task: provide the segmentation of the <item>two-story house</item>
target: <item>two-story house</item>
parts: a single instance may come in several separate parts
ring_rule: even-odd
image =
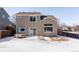
[[[20,12],[16,14],[16,34],[24,34],[28,36],[57,36],[57,26],[58,28],[57,23],[57,18],[53,17],[55,16],[49,15],[43,15],[39,12]]]

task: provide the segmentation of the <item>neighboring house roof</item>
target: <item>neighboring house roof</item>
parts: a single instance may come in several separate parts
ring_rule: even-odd
[[[4,8],[0,7],[0,11],[3,12],[1,11],[5,12],[9,17],[9,15],[5,10]]]
[[[9,26],[10,21],[8,13],[6,12],[4,8],[0,7],[0,30],[4,29],[6,26]]]

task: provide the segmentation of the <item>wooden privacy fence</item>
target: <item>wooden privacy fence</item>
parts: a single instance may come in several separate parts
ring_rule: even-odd
[[[70,37],[74,38],[79,39],[79,34],[73,33],[63,32],[59,32],[58,35]]]
[[[8,30],[0,30],[0,38],[6,37],[11,35],[9,34],[12,33]]]

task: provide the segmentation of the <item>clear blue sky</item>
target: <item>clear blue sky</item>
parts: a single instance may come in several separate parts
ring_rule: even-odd
[[[37,11],[35,12],[41,12],[41,13],[46,15],[50,14],[48,15],[53,15],[59,19],[61,23],[62,22],[63,22],[68,25],[77,24],[79,24],[79,8],[77,7],[5,7],[5,9],[8,13],[10,16],[11,16],[16,13],[19,12],[31,12],[29,11],[33,12]]]

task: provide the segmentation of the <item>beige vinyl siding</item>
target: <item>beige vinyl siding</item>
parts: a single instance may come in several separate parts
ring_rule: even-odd
[[[40,18],[41,15],[39,14],[17,14],[16,17],[17,17],[16,20],[16,33],[19,33],[18,28],[21,27],[26,27],[26,32],[20,32],[22,33],[26,33],[24,34],[29,35],[29,28],[32,27],[36,27],[37,29],[37,35],[40,36],[44,36],[42,35],[47,36],[53,36],[57,35],[57,20],[55,20],[55,18],[47,16],[49,17],[47,18],[46,19],[41,21]],[[44,32],[44,24],[53,24],[53,32],[47,33]],[[30,22],[29,20],[29,16],[35,16],[36,18],[36,22]],[[24,16],[24,18],[20,19],[19,20],[18,16]]]

